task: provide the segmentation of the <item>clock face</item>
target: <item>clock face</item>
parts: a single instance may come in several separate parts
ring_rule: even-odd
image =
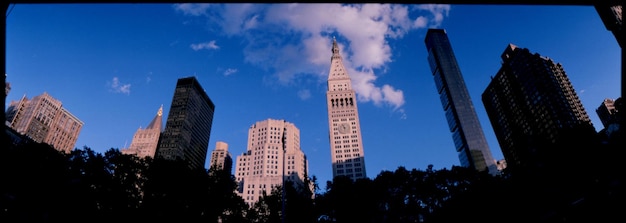
[[[344,134],[348,133],[350,129],[350,127],[348,123],[341,123],[339,126],[339,133]]]

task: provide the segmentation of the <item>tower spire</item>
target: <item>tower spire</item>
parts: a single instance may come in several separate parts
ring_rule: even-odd
[[[344,66],[340,52],[340,49],[338,45],[335,37],[333,35],[333,40],[332,49],[331,64],[329,72],[328,80],[335,79],[349,79],[349,77]]]
[[[157,113],[157,114],[146,128],[147,129],[159,129],[159,131],[162,127],[162,120],[163,106],[162,104]]]
[[[336,39],[333,35],[333,42],[331,51],[332,53],[331,62],[334,59],[341,59],[341,57],[339,47],[337,43]]]

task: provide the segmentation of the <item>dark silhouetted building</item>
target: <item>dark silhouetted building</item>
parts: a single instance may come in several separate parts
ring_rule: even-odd
[[[491,153],[465,83],[446,32],[444,29],[429,29],[426,36],[425,41],[426,47],[428,51],[428,60],[436,86],[452,136],[461,166],[466,167],[473,168],[479,171],[488,171],[493,174],[497,173],[496,162]]]
[[[614,144],[620,142],[618,143],[623,143],[624,139],[619,139],[623,137],[623,130],[620,130],[623,125],[624,119],[623,114],[619,113],[619,109],[618,108],[620,103],[623,103],[620,97],[615,100],[607,98],[601,104],[596,110],[596,112],[602,123],[604,127],[599,133],[605,143],[610,143]]]
[[[215,106],[195,77],[187,77],[178,79],[166,123],[165,129],[161,137],[157,151],[156,157],[171,160],[183,160],[193,169],[203,168],[206,161],[209,140],[211,132]]]
[[[616,116],[617,112],[616,108],[614,104],[615,100],[608,98],[606,98],[596,110],[596,112],[602,123],[604,128],[605,128],[609,127],[612,123],[616,123],[617,122],[617,118]]]
[[[594,6],[605,26],[607,30],[611,31],[615,37],[618,43],[622,48],[625,36],[624,38],[623,31],[623,25],[622,12],[623,0],[604,0],[602,1],[597,1]]]
[[[580,139],[572,138],[564,139],[564,133],[570,134],[574,131],[586,132],[589,128],[595,134],[591,121],[574,89],[561,64],[535,53],[531,53],[528,49],[509,44],[502,55],[502,65],[500,69],[482,94],[482,100],[507,163],[508,168],[542,167],[551,162],[556,162],[558,158],[565,159],[565,153],[570,153],[575,148],[557,148],[556,143],[560,140],[574,141]]]

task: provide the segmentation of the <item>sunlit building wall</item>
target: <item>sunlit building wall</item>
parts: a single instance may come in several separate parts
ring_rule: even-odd
[[[62,107],[62,103],[45,92],[43,94],[36,96],[30,101],[25,95],[18,101],[12,101],[7,110],[6,115],[7,125],[19,133],[27,136],[36,142],[49,144],[57,150],[69,153],[74,147],[84,123],[64,108]]]
[[[294,182],[296,186],[302,186],[308,176],[308,161],[300,146],[300,130],[292,123],[282,120],[267,119],[267,120],[257,122],[249,128],[247,151],[236,157],[236,164],[235,177],[238,184],[238,189],[237,193],[250,205],[255,204],[264,193],[269,195],[275,187],[282,185],[283,180]]]
[[[214,168],[224,170],[229,173],[233,172],[232,171],[232,156],[228,150],[228,144],[224,142],[220,141],[218,141],[214,150],[212,151],[210,161],[209,169],[213,169]]]
[[[121,150],[122,154],[131,154],[143,158],[147,157],[154,158],[159,141],[162,129],[162,114],[163,110],[162,105],[155,116],[146,128],[140,128],[136,131],[129,147]]]

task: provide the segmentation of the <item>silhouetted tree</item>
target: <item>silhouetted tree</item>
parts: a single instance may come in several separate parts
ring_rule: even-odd
[[[144,187],[144,197],[143,204],[141,209],[144,217],[150,220],[180,221],[193,222],[201,220],[211,221],[210,217],[215,217],[205,215],[209,206],[205,203],[209,202],[208,176],[205,170],[193,170],[188,168],[187,163],[181,160],[173,160],[155,159],[150,166],[146,174],[147,180]]]
[[[286,222],[298,222],[300,223],[315,222],[315,218],[314,205],[312,196],[313,196],[311,189],[308,185],[310,185],[308,180],[304,180],[306,181],[302,184],[298,184],[294,182],[290,181],[286,181],[284,186],[286,195],[285,204],[286,208],[284,213]],[[304,179],[308,179],[307,177]]]
[[[416,172],[410,172],[403,167],[399,167],[395,172],[387,171],[382,171],[374,180],[374,185],[375,189],[368,195],[379,201],[378,206],[378,213],[377,222],[395,222],[399,223],[406,222],[418,222],[423,214],[423,209],[420,200],[421,196],[417,190],[421,180]]]
[[[434,170],[432,164],[425,170],[408,170],[402,166],[393,171],[382,171],[376,178],[353,181],[346,177],[339,177],[327,182],[326,190],[318,195],[316,178],[305,178],[305,182],[288,182],[281,187],[273,188],[272,193],[263,195],[251,208],[235,193],[236,185],[234,176],[222,170],[191,170],[185,162],[137,157],[120,153],[118,149],[111,149],[100,155],[87,147],[66,153],[60,152],[46,144],[36,143],[2,146],[0,153],[0,222],[109,222],[121,219],[129,220],[193,222],[253,222],[266,223],[289,222],[372,222],[378,223],[488,221],[555,222],[599,221],[608,222],[621,217],[620,213],[624,208],[624,175],[621,170],[622,145],[620,140],[607,141],[593,134],[592,129],[583,126],[579,128],[564,129],[549,150],[535,150],[540,165],[531,166],[497,176],[457,166],[447,169]],[[285,200],[285,213],[281,207]]]
[[[30,142],[16,147],[8,146],[2,148],[0,158],[0,202],[0,222],[52,222],[56,220],[55,217],[67,211],[64,206],[66,205],[65,196],[68,192],[65,187],[67,180],[67,175],[64,155],[47,144],[42,143]]]
[[[277,186],[273,188],[272,187],[272,191],[269,195],[264,192],[254,204],[252,208],[253,213],[250,217],[250,221],[256,223],[277,223],[282,222],[282,205],[281,201],[282,197],[282,186]]]
[[[353,181],[349,178],[344,176],[338,176],[333,179],[332,184],[330,181],[327,185],[327,191],[325,195],[317,204],[329,205],[325,214],[330,219],[337,222],[375,222],[375,215],[377,207],[377,203],[375,199],[371,199],[372,195],[376,193],[373,189],[372,181],[368,178],[360,179]]]
[[[117,149],[111,149],[105,152],[104,157],[106,165],[106,170],[111,174],[106,198],[106,202],[110,209],[106,219],[114,220],[122,218],[127,219],[140,219],[137,211],[141,204],[142,198],[142,188],[146,180],[146,174],[151,158],[140,158],[136,156],[123,154]]]
[[[209,207],[206,214],[209,218],[210,222],[217,222],[218,220],[222,222],[242,222],[246,220],[245,217],[247,213],[248,207],[244,200],[235,193],[237,185],[234,177],[231,173],[219,168],[210,168],[208,175],[208,201]]]

